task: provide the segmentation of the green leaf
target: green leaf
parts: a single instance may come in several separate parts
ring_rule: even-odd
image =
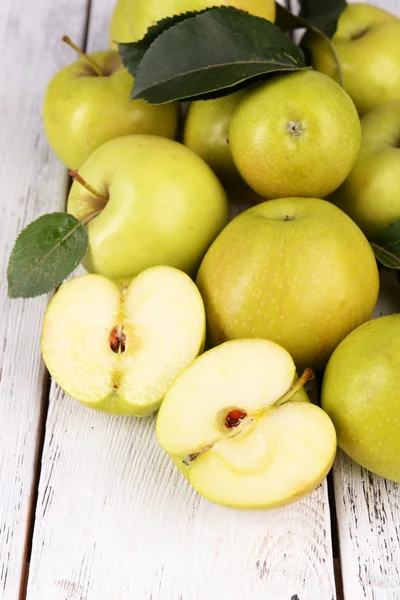
[[[162,19],[148,29],[144,37],[140,40],[136,42],[126,43],[118,43],[118,50],[124,65],[129,71],[132,76],[135,77],[141,61],[144,55],[159,35],[176,24],[200,13],[191,11],[171,17],[167,17]]]
[[[137,67],[137,54],[131,66],[127,59],[125,63],[130,72],[136,75],[132,98],[143,98],[150,103],[160,104],[176,100],[203,99],[226,95],[245,83],[253,81],[261,76],[281,71],[296,71],[306,68],[303,52],[273,23],[232,7],[219,7],[200,12],[181,20],[161,33],[152,43]]]
[[[282,30],[286,32],[304,28],[314,33],[315,35],[322,36],[328,45],[336,65],[339,81],[342,87],[344,87],[344,83],[342,74],[341,65],[337,55],[336,50],[328,34],[314,25],[313,23],[300,16],[295,15],[279,4],[276,4],[276,22]]]
[[[7,274],[8,280],[8,293],[10,298],[24,297],[25,298],[37,296],[49,292],[60,284],[78,265],[85,255],[88,245],[88,236],[84,225],[68,213],[52,213],[41,217],[27,226],[18,236],[10,257]]]
[[[327,36],[332,37],[336,30],[337,26],[337,22],[340,15],[347,6],[346,0],[300,0],[300,4],[301,8],[300,12],[300,16],[309,22],[311,25],[324,32]]]
[[[374,251],[376,258],[385,266],[392,269],[400,269],[400,220],[396,220],[390,225],[384,229],[375,242],[371,243],[371,245]]]

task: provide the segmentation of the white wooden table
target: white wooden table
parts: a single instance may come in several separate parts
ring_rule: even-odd
[[[195,494],[156,444],[152,418],[136,420],[97,414],[73,401],[50,382],[41,361],[39,343],[42,319],[49,297],[26,301],[8,301],[4,271],[17,233],[36,216],[65,208],[68,180],[66,170],[51,152],[44,136],[41,118],[42,95],[52,74],[75,58],[60,39],[64,32],[91,51],[106,47],[112,0],[0,0],[0,223],[0,260],[2,276],[0,280],[0,600],[60,600],[329,600],[343,597],[347,600],[400,600],[400,486],[371,475],[339,453],[332,476],[304,501],[273,512],[243,512],[218,508]],[[400,311],[400,294],[392,276],[386,274],[380,306],[386,312]],[[400,15],[400,0],[381,0],[375,3]]]

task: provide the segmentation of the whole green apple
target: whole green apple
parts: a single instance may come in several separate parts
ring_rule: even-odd
[[[82,265],[89,271],[106,276],[111,279],[128,280],[152,265],[168,265],[194,275],[209,246],[228,221],[228,202],[222,185],[208,166],[194,153],[179,143],[159,137],[135,135],[111,140],[96,150],[80,169],[79,175],[97,192],[97,196],[76,181],[72,185],[68,201],[68,211],[81,221],[93,217],[88,223],[89,248]]]
[[[356,3],[348,6],[340,16],[336,32],[332,39],[341,67],[345,88],[352,99],[361,115],[380,105],[393,100],[400,99],[400,20],[396,17],[383,9],[363,3]],[[311,52],[313,68],[339,81],[337,68],[330,46],[322,36],[308,31],[301,43]]]
[[[370,318],[377,300],[379,288],[378,270],[372,249],[360,229],[345,213],[327,201],[308,198],[288,198],[268,201],[253,207],[241,214],[228,224],[209,249],[200,267],[197,282],[205,303],[209,339],[214,346],[227,340],[258,337],[271,340],[281,345],[290,353],[298,367],[322,368],[340,341],[351,331]]]
[[[329,199],[345,211],[359,226],[370,239],[375,238],[382,230],[400,217],[400,100],[382,106],[375,109],[362,118],[362,142],[360,154],[352,171],[344,183]]]
[[[360,122],[353,102],[338,84],[323,74],[308,70],[274,78],[254,88],[241,101],[232,118],[229,135],[231,151],[235,163],[244,180],[260,195],[268,199],[291,196],[324,197],[334,191],[346,178],[354,165],[360,148],[361,138]]]
[[[130,29],[128,17],[128,4],[130,0],[118,0],[113,11],[109,29],[109,38],[110,48],[116,50],[118,49],[118,43],[123,42],[125,43],[133,41],[133,36]]]
[[[229,199],[236,203],[252,205],[263,201],[264,199],[258,195],[244,182],[237,169],[232,157],[229,144],[229,128],[233,114],[241,99],[245,96],[246,92],[242,90],[221,98],[212,100],[192,102],[189,106],[185,120],[184,133],[184,144],[199,155],[213,170],[223,183],[227,192]]]
[[[347,336],[334,352],[327,366],[323,381],[322,392],[322,407],[330,416],[336,428],[339,446],[354,460],[364,467],[381,476],[400,482],[400,399],[399,392],[400,370],[400,314],[395,314],[366,323]]]
[[[229,144],[229,129],[233,113],[246,93],[245,89],[218,99],[193,102],[189,105],[185,121],[184,132],[184,144],[195,152],[209,165],[222,181],[237,183],[241,178],[232,157]]]
[[[178,108],[174,103],[156,106],[148,104],[142,99],[132,101],[129,97],[133,84],[133,79],[126,69],[122,67],[119,53],[112,51],[94,53],[88,57],[94,63],[96,68],[85,58],[79,59],[56,74],[51,81],[46,91],[43,109],[43,119],[45,131],[50,144],[57,155],[69,168],[78,169],[92,153],[106,141],[130,134],[149,134],[172,138],[176,136],[178,121]]]
[[[275,18],[275,2],[272,0],[126,0],[130,27],[134,40],[138,40],[143,38],[148,28],[163,18],[191,11],[198,11],[217,6],[234,6],[235,8],[244,10],[256,16],[262,17],[273,22]]]

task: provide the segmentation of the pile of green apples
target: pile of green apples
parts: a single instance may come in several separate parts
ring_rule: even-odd
[[[134,82],[121,63],[115,43],[141,39],[150,25],[166,16],[226,3],[273,21],[276,9],[273,0],[164,0],[118,0],[110,27],[110,50],[84,55],[53,77],[44,99],[44,124],[49,143],[74,177],[66,209],[86,225],[90,245],[83,263],[89,274],[67,281],[54,296],[44,317],[42,355],[51,375],[68,394],[91,408],[117,415],[141,417],[159,411],[155,428],[160,444],[197,491],[210,500],[227,506],[271,508],[299,499],[319,486],[333,464],[337,443],[351,458],[378,474],[400,482],[400,315],[370,321],[379,293],[379,271],[369,242],[400,215],[400,19],[365,3],[350,5],[341,15],[333,42],[343,71],[344,89],[335,80],[339,76],[327,41],[308,32],[301,43],[311,54],[314,69],[276,76],[219,99],[190,103],[183,122],[178,104],[152,105],[128,98]],[[321,408],[309,402],[304,386],[316,370],[324,371]],[[232,200],[248,207],[229,223]]]

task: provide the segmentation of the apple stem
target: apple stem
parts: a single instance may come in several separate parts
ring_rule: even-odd
[[[73,180],[78,182],[79,183],[94,195],[98,198],[107,203],[107,199],[103,196],[96,190],[84,179],[80,175],[77,170],[70,170],[69,174]]]
[[[77,52],[78,54],[90,64],[98,76],[103,77],[104,73],[96,62],[72,41],[68,36],[64,35],[61,40],[64,42]]]
[[[306,368],[302,375],[278,401],[274,405],[274,407],[278,407],[282,405],[292,399],[295,394],[306,384],[306,382],[314,378],[314,374],[311,368]]]

